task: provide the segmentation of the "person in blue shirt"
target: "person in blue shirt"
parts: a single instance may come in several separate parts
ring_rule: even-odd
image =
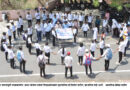
[[[64,29],[67,28],[69,28],[69,26],[66,21],[65,21],[62,26]]]
[[[42,18],[43,22],[44,21],[47,19],[47,15],[46,15],[45,11],[43,11]]]
[[[55,14],[52,20],[53,20],[53,25],[55,25],[57,21],[56,15]]]
[[[47,26],[45,30],[45,34],[47,42],[49,39],[50,41],[50,33],[53,27],[53,24],[51,22],[50,24],[48,20],[47,22]]]
[[[98,34],[100,30],[100,25],[101,21],[98,15],[96,18],[95,24],[98,29]]]

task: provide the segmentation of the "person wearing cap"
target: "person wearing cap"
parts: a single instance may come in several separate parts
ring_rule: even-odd
[[[83,58],[83,63],[85,67],[86,75],[88,75],[88,66],[90,70],[90,75],[92,75],[92,67],[91,66],[93,57],[87,48],[85,51],[85,54]]]
[[[17,52],[17,58],[20,64],[20,72],[24,72],[25,74],[25,67],[26,61],[24,55],[24,51],[23,53],[22,49],[23,51],[22,46],[20,46],[18,51]]]
[[[69,52],[67,52],[67,56],[66,56],[64,61],[65,65],[65,76],[67,79],[67,72],[69,68],[70,70],[70,77],[72,77],[73,76],[72,71],[72,67],[73,57],[69,56],[72,54]]]
[[[112,58],[110,57],[113,57],[108,54],[110,54],[110,52],[112,56],[112,50],[111,51],[110,44],[106,44],[106,48],[107,48],[101,57],[104,57],[105,61],[105,66],[104,64],[105,68],[105,72],[106,71],[109,69],[109,65],[110,61]]]

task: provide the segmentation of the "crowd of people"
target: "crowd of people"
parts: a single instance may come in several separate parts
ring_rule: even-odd
[[[16,54],[13,52],[13,48],[12,37],[15,41],[16,40],[21,36],[26,43],[26,46],[30,55],[32,54],[31,49],[32,51],[32,45],[34,45],[36,50],[36,53],[38,64],[40,68],[40,76],[43,77],[42,73],[46,76],[45,72],[45,68],[46,64],[50,65],[50,61],[51,53],[56,54],[60,54],[61,58],[61,64],[66,66],[65,67],[65,77],[67,77],[67,73],[68,69],[70,69],[71,77],[73,76],[72,70],[73,64],[73,59],[75,59],[76,58],[71,56],[71,53],[75,53],[76,52],[71,52],[65,48],[63,45],[62,48],[58,51],[53,51],[49,45],[48,46],[48,42],[52,41],[52,46],[56,46],[57,35],[56,30],[57,28],[61,28],[65,29],[67,28],[71,28],[74,38],[74,44],[75,46],[77,42],[76,38],[78,38],[78,33],[82,30],[84,38],[89,38],[88,36],[88,32],[92,33],[93,35],[92,42],[90,46],[90,48],[85,48],[84,44],[81,42],[77,51],[78,61],[79,65],[85,65],[86,75],[88,75],[88,66],[90,70],[90,75],[92,75],[92,65],[91,65],[93,60],[98,60],[103,57],[104,57],[105,61],[105,71],[109,70],[109,65],[110,61],[112,58],[114,53],[117,51],[119,52],[119,59],[120,60],[115,63],[119,65],[121,63],[123,55],[126,56],[126,50],[128,49],[129,45],[129,35],[128,28],[130,27],[130,23],[124,22],[117,22],[117,20],[113,18],[112,21],[112,25],[109,24],[110,20],[110,16],[108,13],[102,18],[99,17],[101,16],[94,16],[91,12],[88,16],[82,13],[78,14],[77,12],[75,13],[69,13],[57,12],[55,13],[44,10],[40,11],[41,10],[37,10],[35,14],[34,20],[32,16],[29,11],[26,15],[26,20],[28,24],[28,28],[24,29],[25,24],[23,19],[20,15],[16,22],[17,22],[15,26],[14,22],[11,22],[11,25],[7,25],[8,32],[3,32],[3,34],[1,40],[1,49],[5,54],[5,60],[10,61],[10,65],[14,70],[15,66],[15,58],[19,61],[20,65],[20,71],[25,73],[26,71],[25,69],[27,57],[25,60],[24,53],[22,50],[22,46],[19,47],[19,49]],[[110,35],[113,36],[119,37],[119,41],[117,43],[119,46],[116,51],[111,49],[111,45],[109,43],[111,42],[105,42],[108,34],[112,34]],[[95,52],[98,47],[98,43],[99,45],[100,53],[99,57],[95,58]],[[39,42],[41,42],[43,38],[46,38],[46,42],[43,48],[41,46]],[[38,39],[34,40],[33,36],[36,34]],[[34,26],[33,21],[37,21],[36,22]],[[105,47],[107,49],[104,51]],[[33,32],[36,31],[36,33]],[[97,36],[100,35],[100,37]]]

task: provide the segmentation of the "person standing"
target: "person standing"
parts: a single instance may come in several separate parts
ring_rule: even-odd
[[[3,40],[2,45],[2,46],[4,49],[6,61],[8,61],[8,49],[7,45],[6,40]]]
[[[73,26],[72,30],[74,38],[74,43],[73,43],[75,46],[76,42],[76,37],[78,33],[78,30],[74,27]]]
[[[52,37],[53,35],[52,43],[54,47],[55,45],[55,44],[57,36],[55,29],[52,29]]]
[[[46,76],[45,71],[46,61],[48,58],[44,55],[42,51],[40,51],[40,54],[37,58],[38,63],[40,70],[40,74],[41,78],[43,75],[41,74],[44,74],[44,78]]]
[[[84,35],[84,37],[87,37],[87,31],[90,29],[88,23],[86,22],[82,25],[81,29],[82,28]]]
[[[30,36],[28,36],[27,39],[27,44],[29,53],[31,54],[32,44],[32,42]]]
[[[94,31],[93,35],[93,39],[96,43],[97,41],[98,31],[97,27],[94,27],[93,30]]]
[[[85,48],[83,44],[84,43],[80,43],[80,46],[77,51],[78,61],[81,66],[83,63],[83,56],[85,52]]]
[[[48,57],[48,64],[50,64],[50,57],[51,49],[48,44],[48,43],[47,41],[43,49],[45,53],[45,56]]]
[[[20,33],[22,36],[23,28],[23,20],[22,16],[19,16],[19,20],[20,28]]]
[[[98,29],[98,34],[100,30],[100,25],[101,21],[98,15],[96,18],[95,25]]]
[[[69,52],[67,52],[67,56],[65,58],[65,62],[64,60],[65,66],[65,76],[67,79],[67,74],[69,68],[70,70],[70,77],[72,77],[73,76],[72,71],[72,65],[73,59],[70,55],[72,54]]]
[[[88,17],[88,23],[91,30],[92,26],[93,17],[91,12]]]
[[[106,71],[109,69],[109,65],[110,61],[112,58],[112,51],[110,47],[110,44],[106,44],[106,48],[107,48],[101,57],[105,57],[105,66],[104,64],[105,68],[105,72]]]
[[[16,22],[17,32],[17,33],[18,38],[21,34],[20,29],[21,29],[21,25],[20,25],[19,21]]]
[[[120,40],[120,44],[118,48],[117,49],[119,52],[119,61],[116,62],[117,66],[118,65],[121,63],[123,55],[125,50],[125,46],[124,39],[122,37]]]
[[[84,59],[83,57],[83,63],[85,67],[86,75],[88,75],[88,66],[90,70],[90,75],[92,75],[92,69],[91,64],[92,66],[92,60],[93,58],[91,54],[87,48],[85,51]]]
[[[82,13],[79,15],[79,19],[78,19],[80,23],[80,28],[82,26],[84,19],[84,15]]]
[[[13,51],[11,46],[8,46],[8,60],[9,58],[11,68],[13,68],[14,70],[15,66],[14,63],[15,65],[15,59],[14,61],[15,55]]]
[[[66,48],[62,47],[58,52],[58,54],[61,54],[61,64],[64,65],[64,61],[66,54],[67,56],[67,52]]]
[[[92,56],[95,57],[96,44],[95,41],[92,40],[92,42],[90,46],[90,51]]]
[[[40,18],[41,18],[39,10],[37,10],[36,14],[35,12],[36,23],[39,22],[40,22]]]
[[[108,21],[106,17],[104,17],[102,25],[102,31],[106,32],[107,31]]]
[[[16,40],[16,28],[14,24],[14,21],[13,23],[12,21],[11,26],[12,24],[11,29],[13,33],[14,40]]]
[[[124,44],[125,42],[125,47],[124,56],[126,56],[126,51],[128,47],[129,37],[128,38],[128,33],[126,33],[124,34],[126,38],[125,37]]]
[[[8,37],[10,45],[12,45],[12,40],[11,42],[12,38],[12,32],[9,25],[8,27],[7,25],[8,33]]]
[[[100,55],[103,55],[103,50],[105,46],[105,44],[104,39],[100,39],[102,40],[99,42],[100,51]]]
[[[29,11],[28,13],[27,11],[26,19],[28,23],[28,26],[32,26],[32,16]]]
[[[41,51],[41,46],[38,42],[38,40],[35,44],[36,52],[37,56],[39,56]]]
[[[20,72],[24,72],[25,74],[25,67],[26,61],[24,57],[24,52],[22,50],[22,46],[20,46],[18,51],[17,52],[17,58],[20,64]]]
[[[40,22],[37,22],[37,25],[36,23],[35,27],[37,34],[38,41],[41,41],[42,37],[41,39],[42,30],[41,27]]]
[[[33,36],[32,26],[30,26],[32,25],[28,26],[27,32],[28,30],[28,36],[30,36],[32,42],[32,34]]]

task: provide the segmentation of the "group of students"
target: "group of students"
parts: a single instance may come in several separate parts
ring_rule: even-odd
[[[97,47],[97,44],[98,34],[101,29],[100,30],[101,19],[97,16],[94,25],[93,23],[94,17],[90,12],[90,16],[89,14],[86,20],[85,16],[81,13],[79,16],[76,12],[75,14],[69,13],[61,13],[59,12],[55,14],[53,13],[48,13],[47,11],[43,11],[42,16],[39,11],[36,11],[35,15],[36,23],[35,27],[37,35],[37,39],[35,43],[36,52],[37,54],[37,58],[40,69],[40,76],[42,76],[42,72],[46,77],[45,72],[45,67],[46,63],[50,65],[50,57],[51,53],[52,53],[56,54],[53,52],[48,44],[48,40],[52,39],[50,38],[52,32],[53,38],[53,46],[55,46],[55,40],[56,36],[55,29],[58,28],[72,28],[72,30],[74,34],[74,41],[76,44],[76,37],[80,28],[83,30],[84,36],[85,37],[87,37],[87,34],[88,30],[93,30],[93,39],[89,49],[85,49],[83,43],[80,43],[80,46],[77,51],[78,61],[80,65],[84,65],[86,70],[86,74],[88,75],[88,66],[90,70],[90,76],[92,73],[92,65],[91,67],[92,60],[97,60],[103,57],[105,57],[105,70],[108,70],[110,61],[112,58],[112,53],[115,52],[111,50],[111,48],[110,44],[105,44],[106,36],[109,31],[106,27],[108,26],[109,18],[104,18],[103,21],[102,27],[102,31],[99,43],[100,52],[100,56],[97,58],[95,58],[95,51]],[[29,11],[26,16],[27,22],[28,22],[28,26],[27,30],[23,30],[24,23],[23,22],[22,16],[19,16],[19,20],[18,18],[17,23],[16,27],[12,21],[11,26],[7,26],[8,31],[6,36],[5,32],[3,33],[1,41],[1,50],[5,52],[5,57],[8,62],[9,59],[11,68],[15,68],[15,58],[17,58],[20,64],[20,70],[21,72],[25,72],[25,68],[26,60],[24,57],[24,53],[21,46],[19,48],[16,55],[13,53],[12,36],[13,34],[14,40],[22,36],[24,38],[22,39],[26,41],[26,47],[27,47],[30,54],[31,54],[32,47],[33,41],[33,27],[32,20],[33,20],[32,16]],[[129,41],[128,30],[127,30],[129,26],[122,24],[119,29],[120,31],[120,36],[118,44],[119,44],[119,48],[117,49],[119,52],[119,61],[115,64],[121,64],[123,53],[126,57],[126,51],[128,47],[129,43],[128,44]],[[71,53],[64,47],[62,47],[58,52],[61,56],[61,64],[65,65],[65,77],[67,77],[67,72],[69,68],[71,73],[71,77],[73,76],[72,71],[72,67],[73,57],[71,57]],[[44,46],[43,49],[39,43],[42,39],[42,35],[46,37],[47,42]],[[9,44],[7,42],[7,34],[8,36]],[[112,26],[112,30],[114,28],[113,24]],[[17,38],[16,35],[16,29],[17,31]],[[105,50],[104,52],[104,48],[108,48]],[[41,19],[41,15],[42,17],[42,22]]]

